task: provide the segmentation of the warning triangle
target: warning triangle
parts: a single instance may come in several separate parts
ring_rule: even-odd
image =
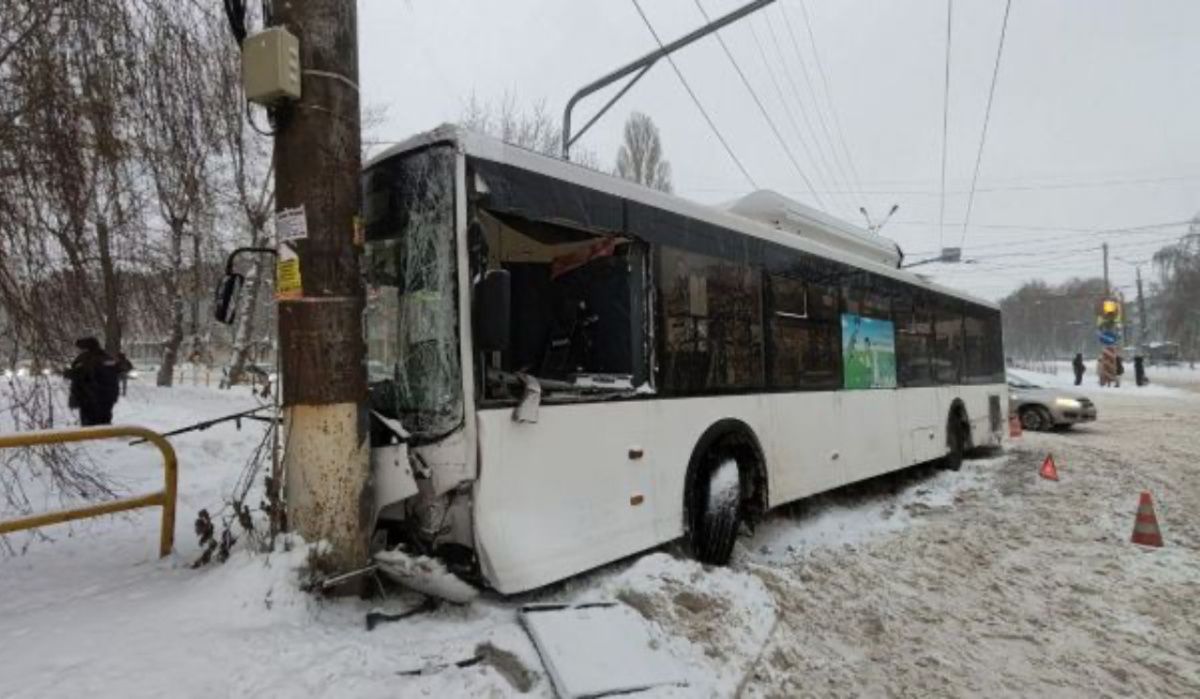
[[[1039,473],[1042,478],[1055,481],[1059,480],[1055,463],[1053,459],[1052,455],[1048,454],[1041,467]]]

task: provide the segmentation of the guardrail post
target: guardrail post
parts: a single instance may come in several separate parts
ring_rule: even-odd
[[[146,495],[114,500],[83,507],[36,515],[0,522],[0,535],[8,533],[145,507],[159,506],[163,508],[160,538],[160,557],[166,557],[173,549],[177,488],[177,457],[171,444],[159,433],[140,426],[103,426],[66,430],[54,430],[34,431],[0,436],[0,449],[107,439],[119,437],[140,437],[154,444],[161,452],[164,463],[164,487],[162,491]]]

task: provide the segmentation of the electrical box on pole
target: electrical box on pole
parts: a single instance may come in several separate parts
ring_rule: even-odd
[[[299,39],[282,27],[272,27],[246,38],[242,46],[242,68],[243,86],[247,100],[268,107],[284,99],[301,99],[302,92]]]

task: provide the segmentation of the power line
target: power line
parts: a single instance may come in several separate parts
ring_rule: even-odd
[[[962,230],[958,247],[963,247],[969,224],[982,157],[984,150],[990,117],[1005,40],[1008,21],[1010,14],[1012,0],[1006,0],[1005,9],[989,93],[978,152]]]
[[[1200,174],[1122,179],[1084,180],[1061,182],[1002,185],[976,188],[976,193],[986,193],[1028,191],[1042,191],[1118,187],[1190,182],[1200,179]],[[903,189],[821,190],[822,193],[873,194],[925,196],[939,196],[940,190],[935,187],[930,189]],[[735,191],[725,187],[693,187],[680,189],[687,191],[708,192]],[[906,184],[901,180],[880,180],[873,184]],[[946,191],[946,194],[968,194],[968,189]],[[369,142],[372,143],[398,143],[402,141]],[[912,184],[922,184],[922,181],[911,181]],[[1020,177],[1013,180],[1020,181]]]
[[[797,172],[800,176],[818,204],[823,210],[828,208],[808,177],[803,171],[791,150],[746,76],[722,37],[719,30],[714,35],[762,114],[765,120]],[[693,0],[706,21],[711,21],[699,0]]]
[[[949,92],[950,88],[951,64],[952,14],[953,0],[947,0],[946,42],[945,53],[945,64],[943,110],[940,197],[939,220],[939,250],[944,246],[944,229],[947,157]]]
[[[800,112],[808,129],[807,139],[785,96],[761,41],[753,24],[753,18],[748,18],[747,26],[781,105],[805,153],[814,166],[814,170],[829,181],[830,185],[835,188],[838,186],[836,175],[820,148],[820,140],[816,135],[801,104]],[[847,200],[843,194],[841,202],[849,211],[853,211],[853,205],[846,206]],[[835,190],[819,190],[823,192],[840,193]],[[815,149],[817,157],[812,156]],[[785,77],[790,77],[785,70]],[[811,140],[813,147],[808,146]]]
[[[748,172],[703,106],[698,97],[669,53],[666,57],[676,75],[710,128],[724,149],[754,190],[759,189],[758,185]],[[658,45],[662,48],[664,44],[637,0],[632,0],[637,11]]]
[[[825,137],[821,139],[817,134],[800,94],[800,90],[789,66],[787,59],[772,22],[763,14],[773,44],[781,59],[781,65],[806,124],[819,148],[823,141],[839,174],[848,190],[855,186],[842,162],[824,118],[820,103],[816,95],[808,68],[794,33],[790,33],[793,49],[803,77],[810,103],[816,115],[818,123]],[[782,13],[782,6],[777,6],[777,10]],[[852,190],[846,194],[854,194]],[[853,208],[853,198],[850,206]]]
[[[814,60],[823,84],[826,98],[838,138],[857,187],[861,190],[862,186],[851,152],[847,145],[837,109],[834,100],[829,81],[821,60],[819,49],[804,0],[800,0],[800,5],[813,53]],[[784,13],[785,23],[791,33],[791,25],[785,10]]]
[[[1061,226],[1050,226],[1034,224],[975,224],[979,228],[1021,230],[1043,232],[1063,232],[1093,234],[1116,233],[1126,233],[1188,225],[1193,222],[1190,220],[1178,221],[1101,229],[1095,227]],[[892,225],[936,226],[936,222],[925,221],[894,221]],[[1008,245],[1012,243],[996,243],[1000,245]]]

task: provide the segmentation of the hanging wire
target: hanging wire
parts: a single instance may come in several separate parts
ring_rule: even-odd
[[[728,155],[753,189],[758,189],[758,185],[748,172],[712,119],[674,60],[672,56],[668,54],[666,58],[683,86],[708,125]],[[658,45],[663,48],[664,44],[637,0],[632,1],[637,11]]]
[[[978,152],[968,197],[968,201],[959,243],[961,249],[965,241],[972,212],[977,183],[989,125],[999,70],[1001,63],[1012,0],[1007,0],[1006,3],[989,92]]]
[[[939,231],[939,252],[944,244],[944,231],[947,157],[949,93],[950,87],[951,65],[952,13],[953,0],[947,0],[945,63],[943,107],[943,118],[939,217],[938,223]]]

